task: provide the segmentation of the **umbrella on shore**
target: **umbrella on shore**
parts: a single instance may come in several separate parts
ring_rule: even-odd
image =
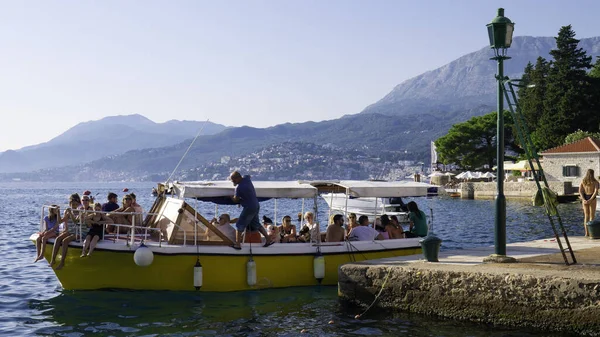
[[[494,178],[496,177],[493,173],[489,172],[487,172],[480,176],[483,178],[490,178],[490,181]]]
[[[444,174],[438,171],[436,171],[434,172],[427,176],[427,177],[432,178],[430,177],[435,177],[444,176]]]

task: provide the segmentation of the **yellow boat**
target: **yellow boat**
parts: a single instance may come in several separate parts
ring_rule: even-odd
[[[71,242],[67,253],[65,267],[54,271],[64,289],[71,290],[118,288],[125,289],[150,290],[238,291],[265,288],[337,284],[338,266],[349,262],[417,254],[421,252],[418,238],[387,240],[299,243],[276,243],[266,248],[259,243],[244,243],[241,250],[232,249],[230,239],[218,230],[202,215],[186,202],[188,198],[218,202],[228,199],[233,194],[234,188],[229,180],[208,182],[176,182],[169,186],[174,196],[159,195],[145,219],[143,226],[127,226],[135,235],[106,235],[97,245],[93,255],[87,258],[80,258],[83,240]],[[383,196],[387,197],[426,196],[428,184],[411,182],[399,183],[347,181],[325,182],[275,182],[255,181],[254,185],[259,199],[274,198],[308,198],[316,200],[321,190],[329,192],[342,190],[349,195],[361,197]],[[208,242],[203,239],[208,232],[214,233],[219,238]],[[49,261],[53,242],[51,238],[45,256]],[[30,237],[35,242],[37,233]],[[81,231],[86,232],[81,224]]]

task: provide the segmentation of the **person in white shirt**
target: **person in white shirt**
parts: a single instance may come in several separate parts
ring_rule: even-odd
[[[302,227],[300,233],[300,241],[305,242],[318,242],[319,240],[320,232],[318,224],[314,222],[314,214],[311,212],[306,212],[304,215],[305,223]]]
[[[212,224],[223,234],[235,243],[236,237],[236,231],[234,227],[230,223],[230,218],[229,214],[225,213],[220,215],[218,220],[213,218]],[[215,233],[208,229],[206,240],[209,241],[221,241],[221,238]]]
[[[360,216],[358,221],[360,226],[354,227],[348,235],[348,241],[363,241],[384,240],[383,236],[378,231],[371,227],[369,225],[368,217],[364,215]]]

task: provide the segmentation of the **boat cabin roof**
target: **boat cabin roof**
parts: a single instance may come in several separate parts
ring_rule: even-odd
[[[287,198],[291,199],[302,198],[313,198],[317,196],[318,192],[317,188],[309,184],[296,181],[252,181],[258,198],[262,199],[275,198]],[[176,194],[183,198],[189,198],[204,199],[230,197],[234,195],[235,188],[231,181],[199,181],[179,182],[177,181],[171,184]]]
[[[281,198],[313,198],[320,193],[346,193],[352,197],[410,197],[427,196],[427,189],[434,186],[426,183],[407,181],[374,181],[352,180],[320,180],[316,181],[253,181],[258,199]],[[176,194],[183,198],[192,198],[206,200],[231,197],[234,193],[235,188],[231,181],[193,181],[183,182],[177,181],[170,184]]]

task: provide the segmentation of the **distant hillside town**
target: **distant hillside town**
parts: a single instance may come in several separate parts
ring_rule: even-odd
[[[223,156],[219,162],[205,165],[184,172],[180,178],[184,180],[219,180],[226,179],[232,170],[238,169],[245,174],[250,174],[254,179],[261,180],[342,179],[353,180],[370,179],[401,180],[414,173],[423,171],[425,163],[399,159],[405,154],[388,151],[376,156],[369,155],[362,150],[346,151],[331,144],[317,145],[311,143],[286,142],[268,147],[261,151],[252,153],[238,158]]]

